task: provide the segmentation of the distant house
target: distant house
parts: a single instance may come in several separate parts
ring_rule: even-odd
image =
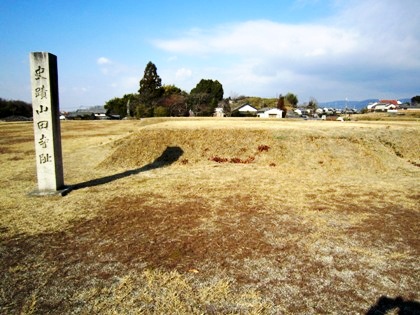
[[[377,103],[369,104],[367,107],[368,110],[372,112],[386,112],[390,110],[396,110],[398,107],[398,105],[388,103],[384,103],[381,102]]]
[[[249,104],[244,104],[242,105],[237,107],[232,110],[232,116],[256,116],[258,111],[257,108],[256,108]]]
[[[73,112],[69,112],[66,117],[66,119],[73,120],[92,120],[96,119],[95,115],[93,112],[85,110],[77,110]]]
[[[375,106],[379,104],[378,102],[373,102],[375,103],[371,103],[367,105],[367,110],[370,111],[374,111]]]
[[[106,116],[107,110],[103,107],[105,106],[93,106],[88,109],[88,111],[93,112],[93,113],[97,120],[98,119],[104,120],[105,119],[109,119],[107,115]]]
[[[384,104],[395,105],[397,107],[402,103],[396,100],[380,100],[379,103]]]
[[[66,117],[68,119],[76,119],[103,120],[116,119],[120,119],[119,115],[107,115],[107,110],[103,107],[105,106],[94,106],[84,109],[79,109],[73,112],[68,113]]]
[[[284,111],[277,108],[264,108],[260,110],[258,110],[257,115],[258,117],[263,118],[282,118],[283,112]]]
[[[310,115],[311,113],[311,109],[301,109],[297,108],[299,109],[295,109],[294,112],[295,113],[299,116]]]

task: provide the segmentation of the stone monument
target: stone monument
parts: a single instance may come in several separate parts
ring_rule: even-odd
[[[38,189],[30,194],[33,195],[65,195],[70,189],[64,185],[62,158],[61,137],[59,114],[58,80],[57,59],[55,55],[45,52],[32,52],[30,55],[30,65],[32,96],[33,118],[35,145]]]

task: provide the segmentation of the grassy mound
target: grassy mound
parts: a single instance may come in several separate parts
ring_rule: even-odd
[[[189,128],[156,128],[148,126],[133,134],[116,142],[114,152],[101,163],[101,167],[135,168],[153,164],[163,158],[168,164],[185,165],[225,163],[250,164],[257,166],[283,167],[289,171],[293,170],[330,172],[334,173],[353,172],[382,172],[387,171],[410,164],[418,166],[420,162],[420,135],[418,130],[396,129],[365,129],[332,131],[314,130],[306,129],[298,130],[234,128],[215,129]]]

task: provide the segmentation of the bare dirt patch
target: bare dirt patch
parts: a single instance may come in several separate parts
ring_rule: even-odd
[[[253,287],[273,305],[271,311],[282,309],[289,312],[328,311],[346,312],[350,310],[361,312],[368,301],[380,294],[402,295],[407,299],[418,299],[418,278],[412,275],[418,273],[417,259],[419,254],[417,242],[419,214],[408,210],[391,208],[374,209],[381,214],[375,214],[364,208],[373,217],[361,223],[344,226],[339,214],[328,213],[323,227],[311,224],[308,215],[289,209],[274,211],[269,215],[266,209],[250,206],[246,196],[235,196],[223,201],[224,207],[209,213],[209,207],[204,200],[187,200],[182,204],[161,203],[159,208],[148,206],[150,197],[158,201],[163,197],[151,195],[139,198],[115,198],[106,203],[100,216],[93,219],[76,222],[63,232],[47,233],[32,237],[20,237],[2,240],[2,286],[9,289],[3,292],[3,310],[20,309],[32,295],[36,300],[37,313],[60,313],[79,309],[84,312],[100,296],[94,296],[91,300],[81,301],[75,294],[90,288],[103,289],[113,286],[126,274],[134,275],[141,270],[161,270],[194,275],[190,285],[216,277],[215,272],[222,270],[226,279],[231,279],[234,290],[244,292]],[[312,213],[314,220],[321,220],[322,216]],[[354,216],[353,208],[346,208],[346,212]],[[145,303],[139,296],[137,303]],[[329,237],[327,231],[336,233]]]

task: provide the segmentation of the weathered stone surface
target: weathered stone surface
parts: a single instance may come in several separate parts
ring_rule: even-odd
[[[46,52],[32,52],[30,55],[30,67],[32,94],[33,118],[37,172],[38,188],[38,195],[49,195],[64,189],[64,183],[62,159],[61,136],[59,114],[58,79],[57,64],[57,56]]]

